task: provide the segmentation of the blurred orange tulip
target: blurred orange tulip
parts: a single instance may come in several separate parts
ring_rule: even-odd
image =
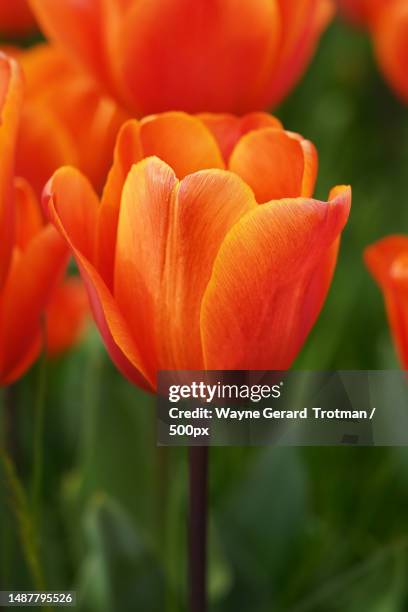
[[[134,114],[141,116],[151,113],[178,109],[190,112],[209,111],[216,112],[225,111],[241,113],[278,104],[299,79],[312,56],[320,36],[330,19],[334,8],[333,0],[211,0],[150,0],[145,2],[128,0],[31,0],[31,5],[45,33],[60,45]]]
[[[57,168],[66,164],[74,165],[87,175],[97,190],[101,190],[111,164],[114,145],[118,130],[128,116],[109,98],[100,94],[97,88],[89,78],[85,76],[68,62],[61,53],[50,45],[42,44],[25,51],[11,50],[23,69],[26,81],[24,106],[22,114],[17,150],[16,173],[27,179],[39,196],[46,182]]]
[[[278,120],[262,112],[239,118],[229,115],[204,115],[199,118],[182,113],[172,112],[129,122],[122,127],[116,144],[115,159],[100,203],[89,182],[77,170],[67,167],[57,171],[44,192],[44,207],[71,248],[85,281],[97,324],[111,356],[124,375],[137,384],[153,390],[158,369],[284,369],[289,367],[305,340],[325,300],[335,266],[340,235],[348,216],[352,192],[346,186],[333,189],[328,203],[311,199],[317,172],[317,154],[312,143],[293,133],[284,131]]]
[[[11,262],[5,283],[0,292],[0,385],[10,384],[22,375],[39,355],[42,344],[42,318],[56,284],[62,277],[68,258],[66,246],[52,226],[43,224],[42,216],[34,192],[23,179],[15,179],[15,190],[16,230]]]
[[[17,63],[0,53],[0,157],[1,161],[0,168],[0,291],[5,281],[10,263],[11,253],[13,248],[15,227],[15,219],[13,199],[13,186],[15,151],[23,97],[23,87],[21,73]]]
[[[42,342],[42,318],[46,319],[45,310],[49,307],[58,283],[62,282],[62,277],[70,252],[56,230],[49,224],[45,225],[39,204],[33,190],[24,179],[14,177],[14,161],[20,114],[23,106],[23,88],[22,77],[16,61],[0,53],[0,154],[1,158],[0,177],[0,379],[0,385],[10,384],[23,374],[39,354]],[[47,331],[52,339],[62,332],[54,326],[65,326],[65,334],[74,341],[78,332],[78,324],[70,318],[73,298],[66,296],[64,303],[60,300],[60,319],[56,324],[52,311]],[[48,348],[54,351],[58,349],[57,342]]]
[[[384,238],[366,249],[365,254],[365,260],[368,267],[383,293],[387,314],[393,337],[403,368],[408,370],[408,236],[395,235]]]
[[[338,0],[344,15],[354,21],[366,26],[371,33],[378,62],[386,78],[398,96],[408,104],[408,0]]]
[[[27,0],[0,0],[0,33],[4,35],[5,34],[9,36],[22,35],[28,34],[36,29],[36,22],[29,6]]]

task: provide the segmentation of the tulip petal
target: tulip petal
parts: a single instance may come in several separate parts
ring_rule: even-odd
[[[366,264],[382,291],[384,299],[388,318],[395,345],[404,368],[408,370],[408,236],[394,235],[383,239],[366,249],[364,255]]]
[[[251,190],[239,177],[230,172],[210,170],[198,172],[185,178],[180,184],[174,199],[173,219],[169,226],[167,242],[166,264],[163,270],[163,289],[165,299],[160,312],[162,364],[174,364],[174,369],[203,369],[203,361],[200,326],[200,314],[201,302],[211,276],[215,258],[226,235],[237,222],[246,214],[258,206]]]
[[[111,98],[101,95],[100,91],[84,72],[79,70],[53,45],[44,43],[17,53],[17,57],[22,67],[25,77],[25,104],[19,136],[17,166],[17,175],[26,177],[39,194],[46,183],[58,167],[65,165],[75,165],[86,175],[100,192],[112,162],[112,154],[118,130],[127,117]]]
[[[79,159],[75,143],[57,117],[40,103],[25,106],[21,119],[21,128],[18,136],[16,162],[16,174],[27,179],[39,197],[47,181],[60,166],[69,164],[78,165]]]
[[[156,311],[161,293],[161,275],[164,264],[168,226],[170,222],[170,200],[173,188],[176,183],[176,178],[171,168],[157,158],[148,158],[131,168],[124,186],[118,226],[115,265],[114,294],[117,302],[136,338],[151,378],[154,378],[157,369],[156,324]]]
[[[393,280],[392,270],[393,266],[400,256],[408,256],[408,236],[402,235],[393,235],[385,238],[366,248],[364,255],[365,263],[373,276],[380,287],[386,287]]]
[[[304,159],[304,168],[301,192],[302,197],[312,197],[314,192],[316,182],[318,173],[318,154],[315,145],[310,141],[306,140],[299,134],[287,131],[286,133],[291,137],[297,139],[302,147]]]
[[[275,60],[275,65],[270,72],[271,77],[269,88],[264,89],[262,98],[258,102],[259,107],[264,107],[269,104],[273,106],[277,105],[293,86],[304,70],[314,52],[321,33],[330,21],[335,11],[335,3],[331,0],[277,0],[280,8],[282,30],[281,39],[282,43]]]
[[[304,156],[304,169],[301,194],[304,197],[312,197],[314,192],[318,173],[318,154],[314,144],[310,141],[301,138],[301,144]]]
[[[199,315],[201,299],[210,277],[214,259],[225,235],[241,216],[257,206],[251,190],[236,176],[223,170],[202,171],[188,176],[178,184],[171,168],[157,158],[149,158],[133,167],[125,184],[121,207],[116,255],[115,296],[138,340],[142,344],[141,353],[150,355],[150,369],[195,369],[203,366],[199,322]]]
[[[50,181],[44,194],[45,206],[49,213],[51,219],[68,244],[76,260],[86,287],[94,317],[111,358],[121,372],[136,384],[144,388],[153,388],[156,380],[150,380],[146,375],[142,359],[128,326],[113,297],[91,260],[96,230],[97,197],[86,178],[73,168],[63,168],[58,171]]]
[[[109,288],[113,288],[114,260],[114,255],[116,248],[116,238],[121,196],[124,184],[131,167],[143,158],[143,152],[140,137],[139,121],[134,120],[128,120],[119,131],[115,147],[113,165],[109,173],[103,194],[99,212],[96,251],[96,267],[100,271],[105,282]]]
[[[6,386],[12,384],[25,374],[37,359],[41,352],[42,340],[41,333],[39,332],[34,339],[31,345],[20,359],[14,369],[3,371],[0,366],[0,386]]]
[[[383,70],[385,75],[392,86],[405,102],[408,102],[408,79],[407,74],[408,52],[408,6],[405,0],[396,0],[393,2],[387,2],[381,5],[382,10],[379,10],[374,22],[373,29],[374,42],[376,53],[379,63]]]
[[[0,290],[5,280],[9,266],[14,237],[13,187],[14,159],[16,142],[23,96],[23,86],[21,73],[15,61],[0,53],[0,157],[1,161],[0,172]]]
[[[215,261],[212,276],[203,298],[201,310],[201,328],[206,369],[285,369],[289,367],[303,344],[320,311],[330,280],[337,241],[348,217],[351,196],[349,188],[344,188],[330,203],[301,199],[275,201],[258,207],[240,220],[226,236]]]
[[[8,278],[2,293],[0,317],[0,326],[1,366],[2,378],[7,379],[10,373],[16,370],[21,362],[25,361],[27,354],[32,352],[34,343],[38,342],[38,337],[41,333],[41,319],[53,290],[61,276],[68,260],[68,251],[64,242],[53,227],[49,225],[41,230],[31,241],[22,253],[15,252]]]
[[[143,150],[143,157],[156,156],[163,160],[172,168],[179,179],[183,178],[188,174],[207,168],[221,168],[225,167],[219,148],[213,135],[199,119],[182,112],[169,112],[143,119],[140,124],[140,134]]]
[[[198,115],[199,119],[204,123],[214,136],[222,153],[225,163],[228,163],[231,152],[241,137],[250,131],[268,127],[279,129],[283,129],[281,122],[275,117],[268,113],[260,112],[254,112],[240,117],[230,114],[225,114],[203,113]]]
[[[81,66],[85,66],[89,73],[106,82],[111,82],[104,60],[105,53],[103,35],[103,0],[82,1],[72,0],[57,1],[53,0],[30,0],[31,7],[42,29],[49,39],[54,41]]]
[[[89,181],[79,171],[71,167],[63,167],[56,172],[45,187],[43,196],[46,212],[51,213],[49,204],[58,211],[59,224],[64,228],[64,232],[69,236],[70,241],[74,246],[84,257],[93,262],[95,251],[95,237],[99,203],[98,199]]]
[[[16,246],[23,250],[28,246],[30,242],[41,229],[43,225],[43,220],[39,203],[35,194],[28,182],[18,177],[15,181],[15,199],[16,221]]]
[[[0,3],[0,32],[9,36],[26,35],[36,29],[35,19],[30,10],[27,0],[2,0]]]
[[[243,178],[253,190],[259,204],[273,199],[292,198],[302,195],[303,178],[305,169],[305,162],[303,150],[300,141],[289,134],[279,129],[266,128],[248,133],[239,140],[230,157],[229,169]]]
[[[252,0],[248,2],[238,2],[234,0],[213,0],[209,3],[201,0],[151,0],[147,2],[132,2],[127,12],[121,16],[121,29],[113,32],[110,49],[112,61],[115,65],[116,80],[127,86],[126,102],[139,115],[182,108],[189,112],[207,111],[216,112],[231,110],[238,113],[248,110],[248,98],[263,85],[276,52],[279,41],[280,23],[276,2],[269,0]]]

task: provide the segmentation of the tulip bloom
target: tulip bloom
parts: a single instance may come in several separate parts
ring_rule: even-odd
[[[24,72],[26,84],[25,97],[17,146],[16,174],[26,178],[39,196],[46,182],[58,167],[68,164],[78,167],[90,179],[97,190],[101,190],[112,160],[112,154],[118,130],[128,116],[111,99],[101,94],[92,81],[73,66],[58,50],[47,44],[42,44],[25,51],[13,50]]]
[[[145,2],[128,0],[57,0],[31,0],[32,7],[44,31],[50,39],[56,41],[112,94],[137,116],[177,109],[193,112],[205,111],[242,113],[278,104],[296,83],[309,63],[322,32],[331,18],[334,6],[332,0],[185,0],[150,0]]]
[[[408,370],[408,236],[395,235],[384,238],[366,249],[365,254],[365,261],[370,271],[383,293],[388,318],[395,345],[403,367]]]
[[[8,271],[13,245],[15,226],[15,218],[13,200],[13,188],[14,162],[16,147],[16,142],[19,125],[23,94],[22,76],[18,64],[0,53],[0,157],[1,161],[0,168],[0,291],[4,283]]]
[[[284,131],[278,120],[261,112],[240,118],[229,115],[204,115],[199,118],[174,112],[126,122],[119,135],[112,168],[100,204],[88,181],[74,168],[58,169],[44,192],[44,207],[73,252],[86,285],[97,324],[113,361],[133,383],[154,390],[158,369],[288,369],[305,340],[325,300],[335,265],[340,235],[348,216],[351,196],[349,187],[335,187],[327,203],[311,199],[317,171],[317,154],[312,143],[293,133]]]
[[[372,35],[376,56],[380,67],[390,85],[400,98],[408,104],[408,4],[407,0],[338,0],[345,15],[360,24],[365,25]]]
[[[0,30],[1,34],[5,34],[11,36],[28,34],[36,29],[36,22],[27,2],[27,0],[0,0]]]
[[[62,276],[67,262],[67,251],[66,246],[54,228],[50,224],[44,225],[38,204],[31,188],[23,179],[17,179],[15,185],[16,229],[11,261],[6,280],[0,292],[0,385],[10,384],[20,377],[37,358],[41,350],[43,333],[42,319],[54,288]]]
[[[10,384],[23,374],[36,358],[41,350],[43,331],[47,326],[45,311],[50,307],[52,313],[53,301],[61,290],[58,286],[61,281],[68,257],[68,251],[64,242],[53,227],[49,224],[45,225],[39,205],[33,190],[25,180],[14,178],[14,160],[23,96],[22,76],[16,62],[0,53],[0,155],[1,159],[0,174],[0,367],[0,385]],[[78,324],[66,315],[71,311],[73,298],[67,295],[61,306],[59,326],[65,326],[65,334],[75,341]],[[50,316],[48,330],[51,338],[62,331],[56,329],[55,317]],[[57,348],[55,343],[49,350]]]

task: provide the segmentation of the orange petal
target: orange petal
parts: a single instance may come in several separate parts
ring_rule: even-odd
[[[21,119],[21,128],[19,132],[16,161],[16,173],[25,178],[32,186],[39,197],[47,181],[60,166],[69,164],[77,165],[79,160],[75,143],[65,128],[54,114],[41,104],[32,104],[25,107]]]
[[[170,201],[173,188],[176,183],[176,178],[171,168],[157,158],[148,158],[133,166],[129,173],[124,186],[118,226],[115,263],[114,293],[118,306],[124,315],[143,355],[151,379],[155,378],[157,368],[156,323],[156,315],[162,290],[161,275],[165,263],[167,234],[172,220],[170,214]]]
[[[383,10],[379,11],[374,22],[373,29],[374,42],[377,56],[379,62],[385,75],[393,88],[402,98],[406,102],[408,102],[408,76],[407,72],[408,58],[408,6],[406,0],[396,0],[383,5]]]
[[[41,229],[43,225],[43,220],[39,203],[33,190],[29,184],[24,179],[18,178],[15,181],[15,198],[16,220],[16,244],[21,250],[25,249],[33,238]]]
[[[96,266],[109,288],[113,288],[113,278],[114,256],[116,248],[116,238],[120,204],[124,183],[131,167],[143,158],[143,152],[140,139],[139,123],[135,120],[130,120],[121,127],[118,135],[114,152],[114,161],[105,186],[99,211],[98,221]]]
[[[51,0],[30,0],[31,7],[43,31],[49,39],[58,43],[65,52],[81,66],[85,66],[88,71],[97,78],[109,82],[108,72],[104,59],[105,53],[104,48],[103,25],[103,2],[99,0],[86,1],[70,0],[59,1]]]
[[[171,166],[179,180],[188,174],[207,168],[221,168],[225,167],[219,148],[213,135],[199,119],[182,112],[169,112],[144,118],[140,124],[140,136],[142,144],[144,157],[157,156]]]
[[[14,170],[14,160],[16,141],[22,104],[23,88],[21,72],[15,61],[0,53],[0,156],[1,160],[0,175],[0,290],[5,280],[10,260],[11,252],[14,240],[13,178]]]
[[[223,156],[225,163],[228,163],[229,158],[232,151],[240,138],[245,134],[250,131],[268,127],[283,129],[280,121],[270,114],[261,112],[255,112],[239,117],[229,114],[224,114],[204,113],[198,115],[199,119],[208,127],[216,139]]]
[[[16,251],[6,284],[2,293],[0,315],[0,348],[1,378],[9,379],[9,374],[19,368],[19,364],[27,359],[27,353],[31,354],[41,332],[41,317],[51,297],[52,291],[60,278],[66,265],[68,257],[68,251],[64,242],[53,227],[49,225],[41,230],[30,242],[22,254]]]
[[[242,218],[227,235],[216,258],[211,279],[204,295],[201,310],[201,328],[206,369],[287,369],[299,351],[315,321],[322,306],[332,273],[336,243],[348,217],[351,193],[346,187],[336,198],[328,203],[302,199],[276,201],[260,206]]]
[[[112,295],[91,260],[96,230],[96,197],[88,181],[76,169],[66,168],[58,171],[48,185],[44,197],[44,204],[53,222],[70,247],[78,265],[87,290],[94,317],[111,358],[124,375],[136,384],[145,388],[153,388],[156,380],[149,380],[145,373],[143,362],[128,325]]]
[[[76,68],[57,47],[51,44],[43,42],[35,45],[26,49],[22,49],[18,47],[11,48],[7,52],[17,59],[24,73],[25,83],[25,99],[33,99],[44,96],[45,91],[47,91],[51,84],[61,81],[78,73]]]
[[[92,262],[95,254],[95,238],[99,201],[89,181],[74,168],[68,167],[63,167],[56,172],[44,189],[43,200],[46,211],[53,217],[56,211],[61,226],[75,249]],[[52,210],[48,208],[51,204]]]
[[[263,95],[257,102],[262,107],[269,105],[276,106],[291,89],[304,71],[314,52],[322,32],[330,21],[335,11],[335,5],[333,0],[278,0],[280,10],[282,29],[281,42],[274,66],[269,75],[269,88],[265,88]]]
[[[71,82],[67,82],[64,87],[55,88],[55,104],[59,109],[59,115],[61,124],[68,128],[75,143],[78,159],[78,167],[91,181],[98,193],[101,193],[113,160],[113,153],[119,129],[128,117],[115,103],[112,99],[100,95],[99,91],[90,84],[88,85],[76,79]],[[61,104],[61,96],[65,103]]]
[[[35,19],[28,5],[27,0],[0,0],[0,31],[2,34],[13,35],[25,35],[36,29],[36,25]]]
[[[303,149],[299,140],[280,129],[267,128],[247,133],[238,143],[230,156],[229,169],[243,178],[253,190],[257,201],[261,203],[274,199],[288,197],[292,198],[302,195],[303,179],[305,168],[305,162]]]
[[[199,324],[199,315],[201,299],[210,277],[214,259],[225,235],[241,216],[257,205],[250,189],[234,174],[220,170],[202,171],[188,176],[177,185],[173,171],[164,163],[156,158],[150,158],[133,167],[126,182],[121,207],[116,257],[115,295],[136,337],[143,342],[143,353],[150,354],[150,369],[200,369],[203,365]]]
[[[56,356],[72,347],[80,338],[84,331],[89,313],[89,304],[85,288],[81,280],[77,276],[68,278],[56,288],[47,309],[46,317],[47,331],[46,335],[47,345],[47,351],[49,355]]]
[[[204,0],[151,0],[147,2],[133,2],[121,17],[120,26],[113,34],[110,46],[110,55],[116,77],[125,87],[124,93],[128,106],[139,115],[178,109],[194,112],[210,111],[215,112],[230,111],[239,113],[254,109],[253,103],[248,109],[248,99],[254,90],[261,86],[274,58],[279,41],[280,23],[276,2],[269,0],[252,0],[248,2],[238,2],[234,0],[214,0],[210,3]]]
[[[46,182],[59,166],[66,165],[75,165],[91,180],[97,190],[101,191],[112,162],[112,154],[118,130],[127,116],[115,103],[112,99],[102,95],[91,79],[74,65],[54,46],[43,43],[17,54],[24,72],[26,83],[25,103],[18,143],[17,174],[26,177],[39,194]]]
[[[318,154],[316,148],[312,142],[304,139],[301,135],[291,132],[286,133],[300,142],[303,151],[304,159],[304,168],[301,192],[302,197],[312,197],[314,192],[316,182],[318,173]]]
[[[375,279],[379,286],[383,288],[392,283],[393,276],[392,271],[395,262],[399,257],[408,255],[408,236],[400,235],[392,235],[381,240],[366,248],[364,255],[365,262],[368,268]]]
[[[18,362],[16,366],[13,370],[8,370],[2,371],[0,367],[0,386],[6,386],[15,382],[26,373],[40,355],[42,343],[41,333],[39,332],[33,340],[32,344]]]
[[[393,235],[383,239],[372,245],[365,250],[364,259],[371,273],[382,290],[384,298],[389,322],[394,341],[403,367],[408,370],[408,236]]]

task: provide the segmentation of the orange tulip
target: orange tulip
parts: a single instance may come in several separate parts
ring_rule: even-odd
[[[113,361],[131,381],[146,388],[154,388],[158,369],[284,369],[289,367],[304,342],[321,309],[332,278],[341,233],[349,213],[351,194],[347,186],[333,189],[328,203],[311,199],[317,171],[317,155],[313,144],[296,134],[284,131],[277,119],[259,112],[240,119],[229,115],[195,117],[173,112],[128,122],[122,127],[116,146],[114,162],[100,203],[86,178],[69,166],[58,170],[44,191],[44,206],[74,254],[87,288],[95,319]]]
[[[20,115],[23,103],[23,90],[22,77],[16,62],[0,53],[0,154],[1,158],[0,177],[0,374],[0,385],[10,384],[23,374],[39,354],[42,341],[42,320],[48,307],[55,288],[60,281],[68,259],[68,249],[56,230],[49,224],[45,225],[37,199],[29,184],[23,179],[14,179],[14,160]],[[69,318],[64,322],[73,342],[76,330]],[[67,298],[61,308],[60,318],[69,311],[71,299]],[[51,337],[56,334],[55,322],[52,316],[47,327]]]
[[[403,367],[408,370],[408,236],[395,235],[384,238],[366,249],[365,254],[365,261],[371,273],[383,292],[387,314],[394,341]]]
[[[42,318],[56,284],[61,277],[66,266],[68,253],[65,244],[52,226],[43,224],[42,216],[33,191],[23,179],[16,179],[15,187],[16,230],[11,262],[5,283],[0,292],[0,385],[10,384],[22,375],[39,355],[42,343]]]
[[[215,0],[150,0],[145,2],[128,0],[31,0],[31,4],[47,36],[56,41],[134,114],[141,116],[149,113],[180,109],[191,112],[208,111],[216,112],[225,111],[241,113],[274,105],[281,101],[300,77],[312,56],[320,36],[331,17],[334,6],[332,0]]]
[[[50,45],[42,44],[25,51],[13,50],[24,72],[26,83],[25,98],[17,149],[16,172],[19,176],[25,177],[39,195],[48,179],[58,167],[67,164],[76,166],[89,177],[96,189],[101,190],[112,160],[112,155],[117,132],[127,116],[109,97],[102,96],[91,80],[85,76],[68,62],[61,53]]]
[[[10,36],[28,34],[36,29],[36,21],[28,5],[27,0],[0,0],[0,30],[1,34],[12,35]]]
[[[338,0],[346,16],[365,25],[371,33],[378,62],[386,78],[394,90],[407,104],[408,102],[408,0],[354,0]]]
[[[0,291],[4,283],[9,267],[14,238],[15,222],[13,199],[13,183],[15,150],[23,96],[23,88],[20,70],[16,62],[12,61],[0,52],[0,157],[1,161],[0,168]]]

